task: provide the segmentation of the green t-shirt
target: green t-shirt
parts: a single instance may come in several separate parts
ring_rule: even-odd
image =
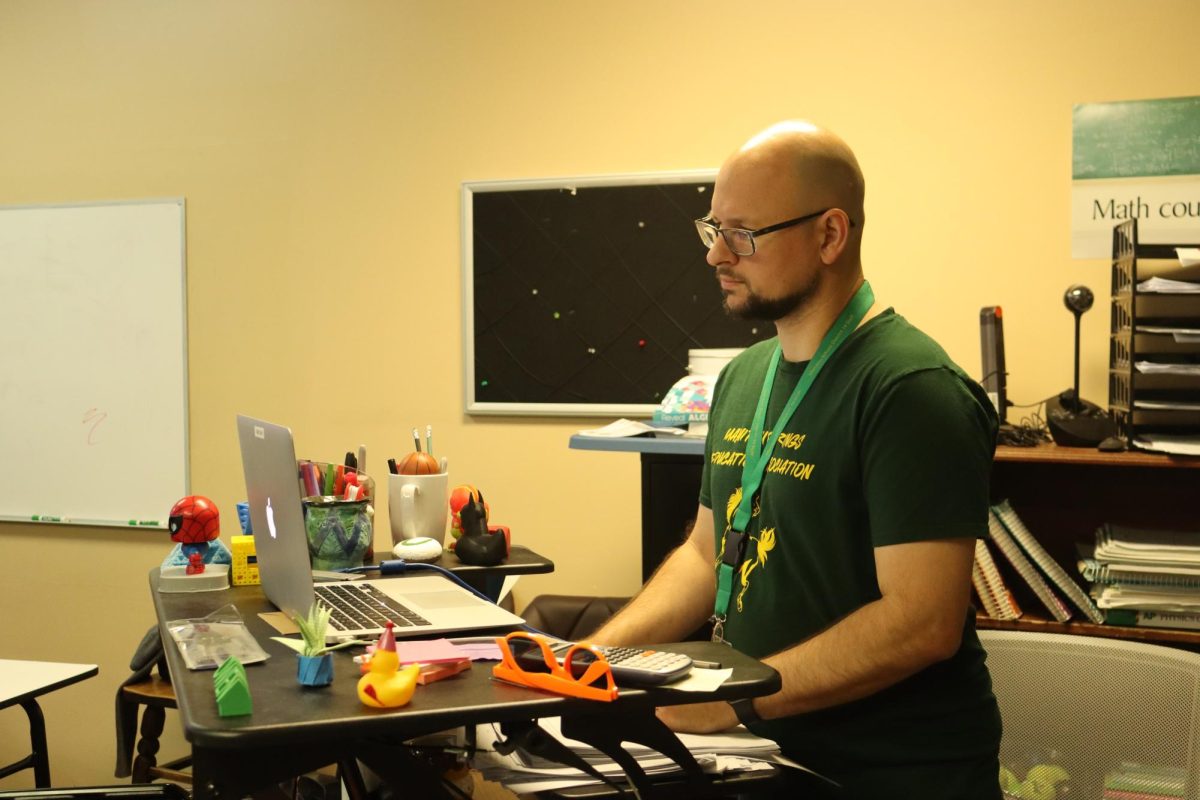
[[[998,421],[983,388],[966,376],[936,343],[889,309],[858,328],[831,358],[779,438],[763,479],[742,569],[736,575],[724,635],[737,649],[761,658],[812,636],[880,596],[873,557],[874,547],[922,540],[986,536],[990,473]],[[762,723],[754,731],[777,741],[786,752],[812,768],[832,772],[985,758],[998,752],[1001,723],[971,612],[967,616],[958,654],[869,697],[837,707]],[[751,346],[724,369],[714,390],[700,500],[714,512],[718,559],[728,521],[736,508],[749,429],[776,340]],[[780,362],[767,415],[764,440],[807,364]]]

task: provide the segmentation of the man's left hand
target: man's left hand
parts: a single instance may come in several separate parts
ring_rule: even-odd
[[[726,701],[657,707],[656,715],[673,731],[683,733],[707,734],[729,729],[737,726],[739,722],[732,708]]]

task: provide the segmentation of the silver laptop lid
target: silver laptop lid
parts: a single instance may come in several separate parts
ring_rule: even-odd
[[[251,521],[262,588],[268,600],[290,616],[305,616],[315,598],[305,529],[297,463],[292,434],[289,428],[238,414],[237,425]]]

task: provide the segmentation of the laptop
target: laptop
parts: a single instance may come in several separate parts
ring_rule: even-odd
[[[371,637],[381,633],[387,620],[392,620],[396,637],[434,636],[450,632],[514,627],[523,624],[523,619],[476,595],[443,575],[430,570],[416,570],[411,574],[383,579],[314,583],[304,523],[299,474],[292,434],[289,428],[239,414],[237,424],[258,567],[263,591],[270,602],[290,616],[305,616],[317,596],[333,610],[330,638]]]

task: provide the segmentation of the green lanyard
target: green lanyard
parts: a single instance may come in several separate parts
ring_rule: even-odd
[[[781,346],[777,345],[770,360],[747,441],[741,481],[741,501],[725,534],[725,545],[717,571],[717,587],[713,618],[713,641],[723,641],[723,629],[733,589],[733,577],[744,559],[748,538],[745,533],[751,521],[754,498],[759,492],[764,475],[779,436],[792,417],[825,364],[862,321],[874,302],[874,296],[869,284],[865,280],[823,338],[772,429],[769,440],[764,445],[763,436],[766,415],[779,362],[782,356]]]

